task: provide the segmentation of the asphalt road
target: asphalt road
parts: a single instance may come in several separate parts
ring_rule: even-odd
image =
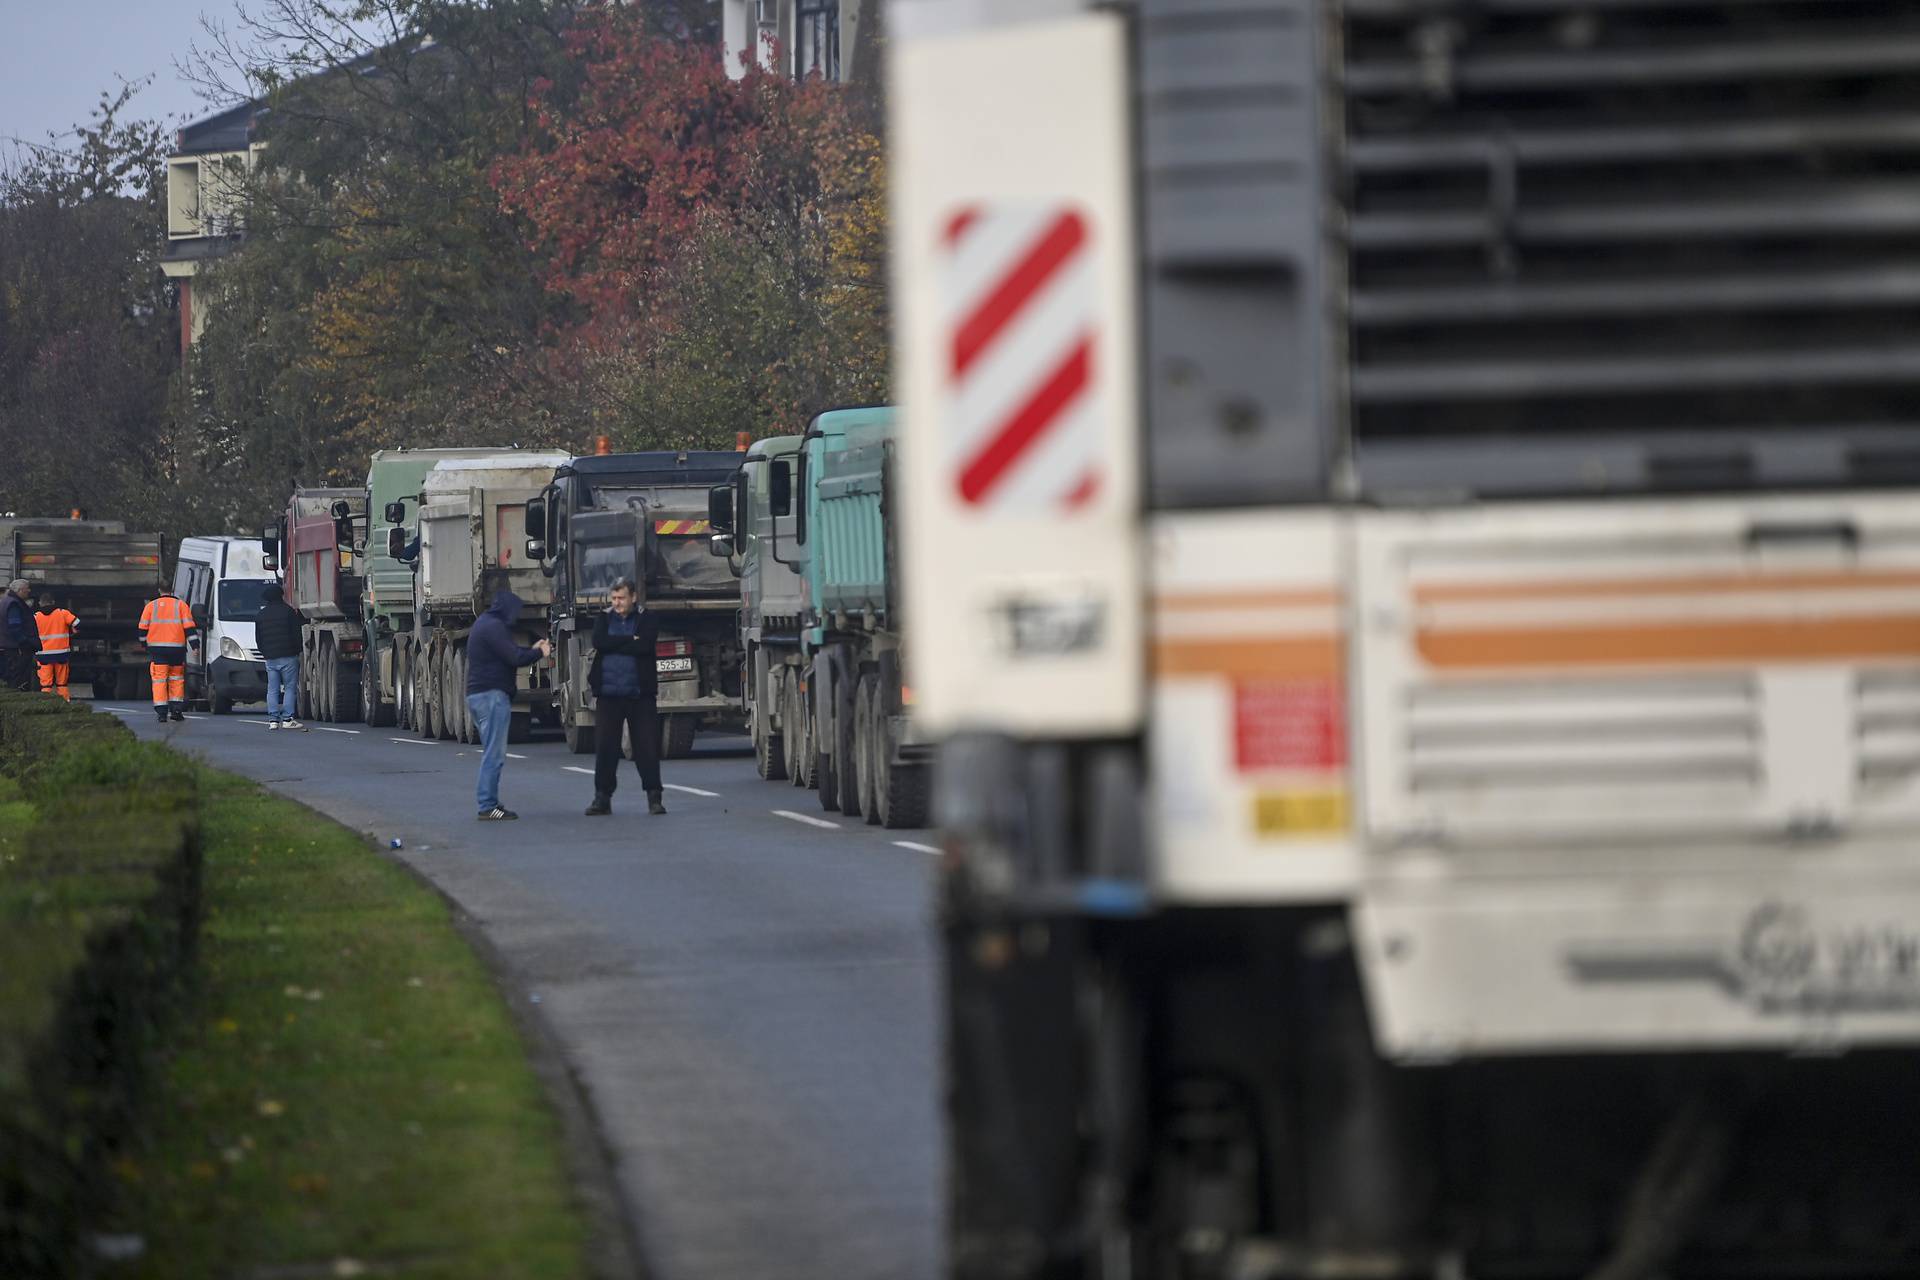
[[[144,705],[101,702],[145,737],[160,736],[381,839],[401,838],[404,856],[472,915],[549,1023],[598,1120],[652,1280],[931,1278],[940,1270],[934,950],[929,925],[934,864],[925,832],[885,832],[822,812],[815,794],[757,778],[746,740],[702,738],[695,759],[664,765],[668,816],[650,818],[631,763],[624,766],[613,818],[586,818],[591,763],[552,740],[512,746],[500,794],[519,822],[477,823],[472,792],[478,749],[360,725],[270,734],[257,707],[162,728]]]

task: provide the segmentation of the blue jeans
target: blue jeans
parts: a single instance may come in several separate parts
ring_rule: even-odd
[[[466,698],[468,708],[481,735],[482,749],[476,792],[477,811],[484,813],[499,806],[499,781],[503,766],[511,714],[511,697],[503,691],[491,690],[485,692],[468,694]]]
[[[294,719],[295,699],[299,661],[297,656],[267,658],[267,708],[269,722],[288,721]]]

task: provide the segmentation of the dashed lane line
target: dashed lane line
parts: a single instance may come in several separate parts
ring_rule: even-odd
[[[773,810],[774,815],[817,828],[838,830],[842,824],[835,822],[788,810]]]
[[[507,758],[519,760],[525,760],[530,757],[517,753],[507,752],[505,754]]]
[[[663,783],[664,788],[708,798],[718,798],[719,793],[681,784]]]
[[[569,771],[584,774],[591,776],[595,770],[579,766],[568,765],[562,767],[565,771]]]
[[[911,841],[900,840],[892,842],[896,847],[932,855],[939,855],[942,851],[936,847]]]
[[[362,731],[332,727],[323,725],[308,726],[322,732],[327,732],[353,735],[357,735]]]
[[[421,745],[437,746],[440,743],[434,739],[392,737],[388,740],[398,743],[411,743]]]

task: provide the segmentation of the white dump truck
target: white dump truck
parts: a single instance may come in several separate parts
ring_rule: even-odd
[[[426,474],[419,493],[411,634],[402,638],[397,661],[410,683],[406,704],[412,708],[411,725],[422,736],[476,743],[479,734],[466,705],[466,636],[500,590],[511,590],[525,604],[514,636],[523,646],[545,636],[553,586],[538,561],[523,554],[526,503],[540,494],[571,455],[554,451],[505,450],[493,454],[442,458]],[[533,721],[555,722],[558,712],[548,663],[519,670],[509,738],[523,742]],[[390,554],[399,559],[410,551],[400,514],[390,515]]]

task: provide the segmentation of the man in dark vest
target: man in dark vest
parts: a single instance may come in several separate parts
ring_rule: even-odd
[[[659,626],[652,615],[638,606],[636,585],[630,578],[621,578],[610,588],[611,609],[596,616],[593,635],[594,655],[587,680],[596,700],[596,758],[594,799],[585,811],[588,816],[609,815],[621,754],[623,725],[631,741],[634,760],[649,801],[649,812],[658,816],[665,813],[659,767],[656,647]]]
[[[30,691],[36,686],[35,657],[39,648],[39,632],[29,600],[31,585],[26,579],[15,579],[0,596],[0,677],[6,686],[22,692]]]

